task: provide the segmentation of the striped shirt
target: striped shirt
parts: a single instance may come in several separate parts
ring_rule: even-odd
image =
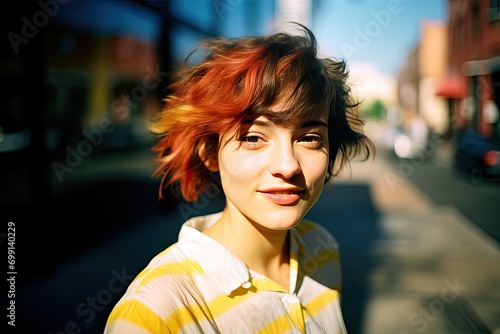
[[[182,225],[177,242],[154,257],[145,269],[135,278],[110,314],[105,329],[104,334],[149,333],[273,333],[346,333],[340,306],[339,295],[341,279],[337,242],[327,230],[316,223],[303,221],[290,231],[290,292],[274,281],[248,268],[244,263],[225,247],[201,232],[217,220],[222,213],[192,218]]]

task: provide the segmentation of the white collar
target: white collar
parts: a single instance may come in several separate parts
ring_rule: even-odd
[[[178,246],[187,258],[191,259],[199,264],[209,278],[214,287],[228,295],[241,286],[248,288],[250,284],[249,282],[251,278],[250,271],[246,264],[237,257],[226,247],[201,232],[213,224],[222,215],[222,211],[204,216],[196,217],[190,219],[183,224],[179,233]]]

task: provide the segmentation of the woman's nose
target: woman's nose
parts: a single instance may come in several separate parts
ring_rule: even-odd
[[[293,147],[293,143],[286,144],[282,144],[276,145],[275,149],[272,153],[270,170],[273,175],[288,179],[297,174],[301,172],[301,168],[294,149]]]

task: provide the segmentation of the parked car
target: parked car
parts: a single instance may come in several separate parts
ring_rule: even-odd
[[[454,155],[454,162],[457,169],[470,175],[472,180],[477,180],[478,178],[493,179],[497,180],[500,179],[500,146],[493,143],[472,129],[467,129],[459,132],[457,138]]]
[[[393,126],[386,126],[382,131],[381,141],[384,149],[395,154],[397,158],[404,159],[424,161],[430,158],[434,152],[431,149],[435,146],[429,141],[435,141],[434,133],[430,130],[422,119],[418,118],[414,118],[406,128]]]

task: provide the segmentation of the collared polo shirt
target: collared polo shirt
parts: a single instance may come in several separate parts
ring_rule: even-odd
[[[180,231],[178,241],[154,257],[147,266],[132,282],[125,293],[110,313],[105,329],[104,334],[151,333],[159,334],[168,333],[270,333],[346,333],[340,306],[340,292],[341,277],[338,248],[335,238],[323,226],[304,220],[290,231],[290,284],[288,290],[269,278],[250,269],[227,248],[201,232],[220,218],[220,213],[192,218],[183,224]]]

